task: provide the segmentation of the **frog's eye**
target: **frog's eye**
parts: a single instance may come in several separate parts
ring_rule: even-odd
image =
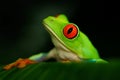
[[[78,32],[78,31],[77,27],[73,24],[68,24],[64,27],[63,32],[64,36],[68,38],[69,39],[71,39],[77,36]]]

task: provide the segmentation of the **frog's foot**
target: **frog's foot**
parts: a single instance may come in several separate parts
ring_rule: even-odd
[[[3,69],[8,70],[14,67],[23,68],[27,65],[29,64],[33,64],[38,62],[28,59],[24,59],[20,58],[14,62],[7,65],[3,67]]]
[[[70,63],[71,61],[67,59],[60,61],[63,63]]]

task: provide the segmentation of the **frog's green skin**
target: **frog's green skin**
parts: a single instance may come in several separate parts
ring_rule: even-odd
[[[51,58],[55,58],[56,60],[61,62],[63,61],[78,62],[82,62],[86,61],[91,62],[106,62],[106,61],[100,58],[97,50],[96,49],[85,34],[79,30],[79,28],[74,23],[70,23],[67,18],[64,14],[60,14],[60,15],[56,17],[52,16],[50,16],[44,19],[43,22],[44,26],[49,33],[50,33],[52,41],[55,47],[47,53],[41,53],[31,56],[29,59],[33,60],[38,61],[38,62],[47,60]],[[66,35],[63,34],[63,30],[66,25],[69,25],[67,24],[71,24],[75,25],[78,30],[78,32],[76,36],[74,38],[70,39],[64,36]]]

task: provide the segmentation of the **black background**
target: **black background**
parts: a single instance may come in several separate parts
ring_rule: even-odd
[[[46,52],[50,50],[53,46],[49,34],[44,29],[42,24],[42,20],[46,17],[50,15],[55,15],[61,13],[63,13],[67,15],[69,19],[69,21],[74,23],[78,25],[81,31],[83,31],[90,39],[94,45],[98,50],[101,57],[108,60],[114,58],[120,58],[120,52],[119,54],[120,46],[119,48],[120,43],[119,28],[119,20],[120,22],[119,10],[118,5],[112,2],[105,4],[104,1],[82,0],[43,0],[45,1],[27,0],[13,1],[9,0],[11,1],[0,1],[0,64],[4,64],[12,62],[19,58],[19,57],[26,58],[34,54],[41,52]]]

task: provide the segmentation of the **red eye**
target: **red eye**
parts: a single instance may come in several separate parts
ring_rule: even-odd
[[[71,39],[77,36],[78,31],[77,27],[73,24],[69,24],[65,26],[63,30],[63,32],[64,36],[70,39]]]

